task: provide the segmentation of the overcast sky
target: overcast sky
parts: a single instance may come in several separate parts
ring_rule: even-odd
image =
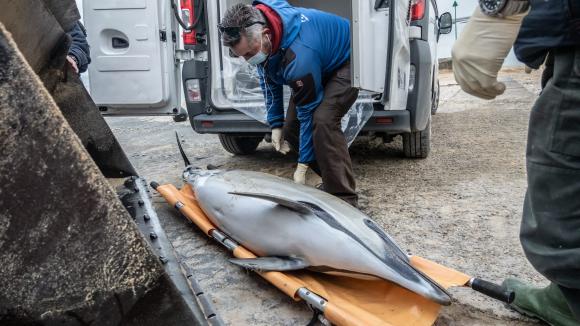
[[[454,1],[457,1],[457,18],[459,19],[469,17],[473,12],[477,5],[478,1],[476,0],[439,0],[437,2],[439,10],[439,14],[446,12],[450,12],[453,18],[455,19],[454,9],[452,5]],[[460,35],[464,25],[465,25],[465,21],[456,25],[454,23],[452,32],[449,34],[441,36],[439,41],[438,52],[439,58],[447,58],[451,56],[451,48],[455,40],[455,29],[457,26],[457,35]]]
[[[439,41],[438,50],[438,54],[439,58],[449,58],[451,55],[451,49],[455,40],[455,31],[453,30],[450,34],[442,35]],[[457,17],[458,19],[469,17],[478,5],[478,0],[456,0],[458,5],[457,8]],[[454,0],[439,0],[437,1],[440,14],[447,11],[451,13],[454,16],[453,4]],[[512,50],[504,62],[504,66],[518,66],[522,64],[517,61]],[[457,24],[457,34],[460,35],[462,30],[465,25],[465,21]]]
[[[478,2],[477,0],[456,0],[458,4],[457,9],[457,17],[459,18],[466,17],[471,15],[475,7],[477,6]],[[453,15],[454,14],[452,5],[455,0],[438,0],[437,2],[440,13],[448,11]]]

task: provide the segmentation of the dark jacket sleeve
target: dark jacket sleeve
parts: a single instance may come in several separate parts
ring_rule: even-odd
[[[284,71],[284,76],[293,92],[294,102],[296,106],[297,116],[300,123],[299,148],[299,163],[310,163],[315,161],[315,156],[313,142],[313,113],[323,100],[324,95],[324,91],[322,83],[322,66],[318,53],[310,48],[303,46],[296,45],[288,49],[295,53],[295,59],[287,65]]]
[[[523,21],[516,41],[514,45],[514,51],[518,60],[524,63],[531,68],[538,69],[545,60],[548,53],[551,49],[562,47],[574,47],[580,45],[580,8],[580,0],[557,0],[553,1],[535,0],[530,0],[531,7],[530,11]]]
[[[72,56],[76,59],[78,66],[79,72],[81,73],[86,71],[90,62],[91,62],[89,45],[86,38],[87,36],[86,31],[83,25],[78,21],[74,26],[72,30],[67,33],[72,39],[72,43],[69,49],[68,55]]]
[[[279,128],[283,126],[284,120],[283,93],[283,86],[276,83],[270,78],[268,76],[263,66],[259,65],[257,69],[259,77],[259,81],[265,98],[267,113],[267,121],[271,128]]]

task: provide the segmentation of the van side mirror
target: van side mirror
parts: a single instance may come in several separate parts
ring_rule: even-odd
[[[438,21],[439,23],[439,34],[447,34],[451,32],[453,22],[451,14],[448,12],[444,12],[446,13],[441,14]]]

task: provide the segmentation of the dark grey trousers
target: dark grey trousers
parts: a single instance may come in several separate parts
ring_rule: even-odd
[[[358,89],[351,87],[350,64],[347,63],[335,71],[324,83],[324,96],[322,102],[315,110],[313,116],[313,143],[316,161],[309,165],[322,179],[325,191],[338,197],[357,207],[358,197],[355,190],[355,181],[347,143],[341,128],[341,119],[355,102],[358,96]],[[299,148],[299,132],[300,124],[296,112],[295,102],[291,99],[288,108],[284,126],[284,137],[291,145],[295,149]]]
[[[528,186],[524,204],[520,238],[525,254],[533,266],[548,279],[559,286],[567,300],[571,309],[580,322],[580,47],[555,49],[552,51],[553,59],[553,75],[548,79],[544,89],[532,109],[530,118],[526,153]]]

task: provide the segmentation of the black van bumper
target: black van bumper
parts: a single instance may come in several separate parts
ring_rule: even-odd
[[[200,114],[194,117],[191,121],[194,130],[199,133],[211,133],[215,134],[219,133],[252,134],[264,134],[270,132],[270,127],[257,121],[254,119],[240,112],[235,112],[231,111],[226,113]],[[391,111],[379,110],[375,110],[372,116],[363,128],[362,132],[378,132],[394,134],[410,132],[410,112],[406,110]]]

